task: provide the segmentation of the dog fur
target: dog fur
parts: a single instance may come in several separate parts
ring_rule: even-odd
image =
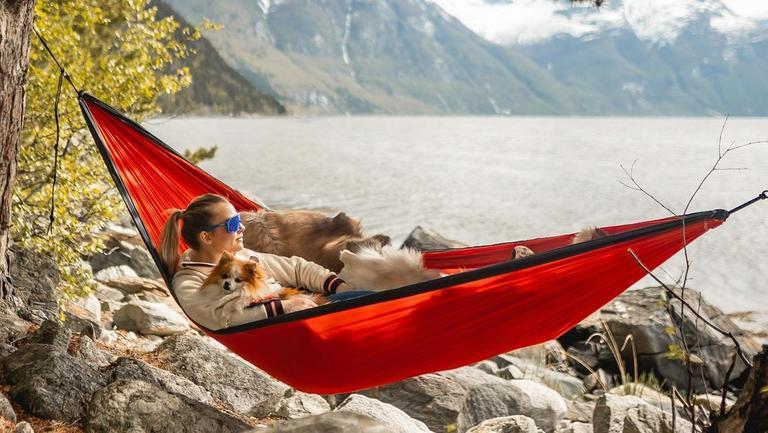
[[[330,270],[338,273],[344,265],[340,259],[340,252],[345,249],[356,252],[362,248],[371,248],[379,250],[390,243],[390,237],[383,235],[378,235],[367,237],[362,233],[362,225],[359,220],[351,218],[342,212],[333,217],[315,211],[299,210],[277,211],[264,210],[257,212],[241,212],[242,222],[245,228],[243,235],[244,246],[251,250],[289,257],[298,256],[321,265]]]
[[[378,291],[401,287],[441,277],[442,273],[424,267],[422,257],[419,252],[407,248],[398,250],[390,246],[375,248],[366,245],[357,251],[343,250],[340,254],[340,259],[344,266],[338,276],[356,288]]]
[[[608,234],[600,228],[594,227],[589,228],[584,228],[574,235],[571,241],[572,245],[607,236]],[[519,259],[536,254],[528,247],[523,245],[519,245],[515,246],[510,256],[511,260]]]
[[[277,284],[270,284],[268,274],[260,264],[251,260],[241,260],[230,253],[225,252],[201,286],[206,298],[212,298],[215,310],[220,310],[226,326],[228,326],[232,316],[236,313],[242,313],[245,306],[275,298],[286,299],[297,296],[306,296],[319,305],[327,303],[327,299],[322,294],[309,294],[292,287],[282,287]]]

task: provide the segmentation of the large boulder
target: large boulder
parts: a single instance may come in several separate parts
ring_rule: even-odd
[[[4,418],[14,423],[16,422],[16,414],[11,404],[5,396],[4,394],[0,393],[0,417]]]
[[[139,277],[159,278],[160,275],[149,252],[144,247],[136,245],[130,242],[115,239],[107,243],[108,251],[94,255],[89,261],[94,273],[104,269],[117,266],[127,266],[133,269]]]
[[[11,385],[10,395],[26,412],[42,418],[67,421],[74,421],[83,417],[91,397],[95,391],[106,385],[106,380],[103,374],[69,355],[65,352],[58,351],[54,346],[46,344],[28,344],[3,359],[4,382]]]
[[[396,433],[390,426],[372,418],[354,413],[338,412],[330,412],[321,415],[311,416],[299,419],[276,422],[272,426],[251,430],[247,433],[341,433],[345,432],[364,433]]]
[[[566,412],[566,405],[562,397],[554,391],[540,384],[524,380],[509,381],[493,376],[473,367],[465,367],[456,370],[419,376],[363,392],[367,395],[398,407],[412,417],[425,423],[430,430],[437,432],[443,431],[447,428],[456,428],[460,433],[488,419],[512,415],[525,415],[533,418],[539,427],[551,432]]]
[[[597,402],[593,415],[593,425],[594,433],[621,433],[625,432],[642,433],[660,433],[685,432],[692,431],[690,422],[679,417],[675,417],[674,428],[672,422],[673,418],[671,414],[649,404],[639,397],[631,396],[616,396],[609,394],[605,394]]]
[[[559,393],[564,397],[570,399],[576,398],[584,394],[586,390],[583,382],[578,378],[565,373],[549,369],[543,362],[544,358],[538,363],[529,359],[523,359],[513,355],[503,354],[492,358],[500,366],[499,376],[506,379],[528,379],[537,381],[545,384]]]
[[[38,324],[46,320],[56,320],[59,313],[55,291],[60,281],[60,276],[57,265],[53,259],[45,255],[30,250],[15,248],[11,248],[10,260],[10,271],[14,293],[10,298],[10,303],[17,312],[19,317]]]
[[[406,413],[394,406],[359,394],[351,394],[334,410],[338,412],[349,412],[367,416],[376,419],[389,426],[394,432],[401,433],[407,433],[430,432],[425,424],[410,417]]]
[[[189,324],[186,319],[166,305],[158,303],[138,300],[133,300],[114,313],[113,319],[113,323],[119,328],[131,331],[136,331],[144,334],[164,336],[180,333],[189,329]]]
[[[135,433],[165,432],[192,433],[236,433],[248,429],[249,425],[234,417],[221,412],[212,407],[176,394],[169,393],[157,386],[144,381],[132,380],[119,380],[95,393],[91,402],[85,422],[86,433],[95,433],[130,432]]]
[[[167,338],[153,353],[166,362],[170,371],[186,378],[208,390],[215,398],[237,412],[258,417],[268,416],[276,411],[288,387],[272,378],[265,373],[219,349],[208,344],[204,339],[188,334],[180,334]]]
[[[408,248],[420,251],[438,250],[440,249],[466,247],[467,245],[457,241],[446,238],[431,229],[416,226],[411,232],[401,246],[401,248]]]
[[[669,384],[682,388],[687,388],[688,375],[684,361],[667,356],[671,345],[680,345],[679,341],[667,331],[680,323],[680,303],[659,286],[625,292],[603,308],[593,319],[581,323],[559,339],[564,346],[569,347],[585,340],[595,332],[605,333],[598,320],[604,320],[618,343],[622,344],[628,335],[633,335],[640,371],[653,371]],[[694,316],[690,309],[686,307],[683,330],[691,352],[704,361],[700,366],[702,372],[693,375],[692,380],[694,392],[704,392],[708,389],[721,389],[735,349],[732,341],[710,328]],[[699,292],[686,288],[685,297],[687,303],[697,309],[702,316],[726,331],[733,333],[748,356],[753,356],[759,349],[759,342],[748,333],[737,326],[720,310],[699,298]],[[599,367],[617,373],[616,361],[611,357],[600,354]],[[746,366],[739,358],[731,376],[732,380],[746,372]],[[632,350],[624,350],[623,355],[625,365],[632,368]],[[577,351],[582,351],[585,346],[579,345]],[[609,352],[604,346],[603,353]]]
[[[212,402],[212,397],[210,393],[202,387],[185,378],[173,374],[167,371],[150,365],[140,360],[122,357],[117,360],[109,369],[106,373],[109,382],[114,382],[120,380],[139,380],[153,384],[170,393],[180,395],[192,400],[208,404]]]
[[[44,320],[39,328],[25,338],[24,341],[27,344],[43,344],[53,346],[53,349],[60,352],[64,352],[68,349],[71,337],[71,331],[63,326],[58,320]]]

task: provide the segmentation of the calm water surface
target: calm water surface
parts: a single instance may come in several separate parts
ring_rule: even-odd
[[[475,245],[572,232],[589,225],[611,225],[667,216],[668,212],[642,193],[621,185],[630,181],[620,166],[634,167],[634,178],[653,196],[677,213],[682,211],[695,188],[716,162],[723,119],[707,118],[360,117],[281,118],[207,118],[161,119],[146,122],[148,129],[178,150],[213,145],[220,146],[216,157],[201,166],[225,182],[256,197],[273,207],[341,209],[362,219],[369,231],[390,234],[398,246],[416,224],[430,227],[451,238]],[[707,299],[729,311],[768,310],[768,201],[763,201],[732,216],[724,225],[696,241],[689,250],[693,263],[688,286],[701,290]],[[734,207],[768,188],[768,144],[757,144],[729,153],[719,164],[724,170],[713,172],[690,206],[690,211]],[[722,146],[768,139],[768,119],[739,119],[729,119],[723,132]],[[677,278],[684,264],[679,255],[665,264],[664,271]]]

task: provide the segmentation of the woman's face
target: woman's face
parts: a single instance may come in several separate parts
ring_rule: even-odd
[[[241,223],[237,232],[227,232],[226,226],[218,226],[210,231],[201,233],[202,242],[217,253],[227,252],[234,253],[243,248],[243,233],[244,227]],[[213,209],[214,217],[210,224],[221,224],[237,214],[235,209],[229,202],[223,202],[213,205]]]

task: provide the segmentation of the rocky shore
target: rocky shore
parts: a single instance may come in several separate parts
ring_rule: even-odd
[[[11,274],[14,290],[0,307],[0,431],[19,432],[257,432],[540,433],[692,432],[720,413],[723,401],[727,412],[717,420],[730,419],[728,409],[735,405],[748,419],[751,395],[763,396],[766,349],[752,333],[742,330],[726,315],[688,288],[684,297],[702,316],[733,335],[754,366],[753,370],[738,358],[731,368],[736,350],[732,340],[713,331],[688,311],[681,318],[679,301],[671,301],[665,289],[654,287],[627,292],[556,340],[511,352],[463,368],[416,377],[400,382],[347,395],[312,395],[294,390],[238,358],[190,324],[169,294],[136,231],[127,223],[109,225],[101,235],[106,237],[107,250],[87,260],[97,280],[97,289],[89,297],[58,305],[55,294],[59,276],[54,263],[48,258],[25,250],[13,250]],[[406,242],[411,248],[459,245],[419,227]],[[674,356],[682,341],[672,331],[681,324],[689,355]],[[672,386],[681,396],[670,398]]]

